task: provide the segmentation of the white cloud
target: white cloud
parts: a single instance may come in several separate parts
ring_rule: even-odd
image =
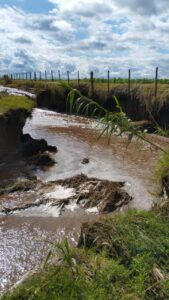
[[[98,76],[104,75],[109,67],[113,76],[125,76],[129,67],[133,69],[133,76],[154,76],[154,70],[157,64],[161,69],[161,75],[165,76],[169,76],[168,65],[169,51],[168,47],[169,43],[169,8],[167,0],[163,0],[159,1],[155,0],[150,1],[140,0],[107,0],[106,2],[101,0],[82,0],[78,1],[72,0],[50,0],[55,6],[53,10],[46,14],[36,14],[26,12],[10,6],[0,7],[0,19],[4,21],[0,23],[0,38],[1,42],[0,47],[0,70],[4,72],[38,70],[56,70],[60,69],[65,75],[68,68],[72,71],[72,76],[76,74],[78,68],[85,77],[91,69],[95,70]]]

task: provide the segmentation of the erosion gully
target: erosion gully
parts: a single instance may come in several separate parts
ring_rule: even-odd
[[[105,137],[97,141],[98,133],[98,129],[96,129],[96,123],[87,119],[76,116],[71,116],[37,108],[33,110],[32,118],[27,120],[24,129],[24,133],[29,133],[32,137],[37,139],[44,138],[50,145],[57,146],[59,152],[52,155],[57,163],[52,167],[44,169],[37,169],[26,166],[22,160],[4,162],[0,164],[0,180],[7,178],[23,178],[28,172],[37,176],[39,180],[46,182],[71,177],[77,174],[83,173],[91,177],[125,182],[125,189],[133,198],[128,208],[145,209],[150,209],[154,200],[150,191],[152,187],[150,178],[156,159],[159,154],[157,150],[152,148],[147,144],[140,141],[133,141],[126,150],[126,138],[112,137],[109,145]],[[98,216],[81,209],[75,210],[70,210],[59,216],[52,211],[41,211],[31,209],[26,212],[22,211],[7,216],[3,215],[0,216],[0,290],[1,292],[10,287],[15,283],[27,272],[42,262],[46,255],[51,242],[58,241],[63,241],[66,237],[72,245],[76,245],[79,235],[81,224],[87,221],[98,218]],[[0,196],[0,200],[8,206],[31,200],[38,196],[31,191],[23,193],[15,193],[5,196]],[[155,137],[150,137],[157,142],[165,144],[166,140],[159,140]],[[84,158],[88,158],[90,163],[86,164],[81,163]]]

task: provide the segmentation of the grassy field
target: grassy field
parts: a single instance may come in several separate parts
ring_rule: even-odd
[[[60,82],[58,81],[50,81],[41,80],[43,81],[36,80],[38,81],[28,80],[18,80],[7,82],[1,79],[0,81],[0,85],[11,87],[21,88],[27,90],[34,89],[36,93],[40,92],[40,91],[45,89],[53,91],[58,89],[61,87],[59,86]],[[131,80],[131,87],[130,92],[137,95],[143,102],[149,101],[154,101],[155,85],[154,80],[148,80],[145,79],[141,80]],[[161,105],[165,101],[169,102],[169,79],[163,79],[158,82],[157,102],[161,102]],[[128,80],[119,78],[110,80],[110,94],[116,91],[121,91],[125,94],[129,92],[128,87]],[[108,94],[108,85],[106,79],[94,79],[94,89],[96,93],[104,97]],[[80,81],[80,86],[86,86],[90,91],[90,82],[87,78]],[[71,80],[69,84],[78,87],[78,82],[75,80]]]
[[[44,268],[37,274],[30,278],[25,285],[20,286],[12,292],[2,297],[3,300],[22,300],[35,299],[39,300],[78,299],[84,300],[131,299],[169,299],[169,219],[156,214],[153,212],[128,212],[123,215],[117,215],[112,218],[108,218],[87,226],[84,230],[85,238],[81,240],[81,244],[79,249],[71,248],[65,243],[54,247],[53,254],[59,255],[61,264],[46,264]]]
[[[2,115],[6,113],[11,110],[24,109],[30,112],[34,106],[35,105],[34,102],[26,97],[22,96],[15,96],[13,95],[9,96],[4,94],[0,94],[0,115]]]

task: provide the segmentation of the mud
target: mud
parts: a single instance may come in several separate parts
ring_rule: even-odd
[[[85,223],[82,225],[80,237],[78,243],[78,247],[88,247],[86,248],[96,247],[97,251],[99,251],[104,247],[110,245],[107,243],[111,240],[111,236],[112,232],[110,232],[110,227],[105,224],[102,222],[96,221],[98,222]]]
[[[34,139],[28,134],[24,134],[21,136],[22,148],[22,153],[27,162],[28,163],[34,165],[41,166],[39,167],[47,166],[49,167],[54,165],[55,163],[54,159],[52,159],[49,153],[49,152],[56,153],[58,150],[56,146],[52,146],[47,144],[46,140],[42,139]]]
[[[58,147],[48,145],[46,141],[43,139],[37,140],[39,139],[34,139],[28,134],[24,134],[21,136],[22,148],[23,155],[28,156],[33,156],[39,154],[37,153],[42,153],[48,151],[56,153],[58,151],[57,148]]]
[[[6,157],[11,156],[20,151],[21,147],[21,137],[23,128],[25,124],[27,118],[30,117],[30,113],[27,111],[23,109],[17,109],[19,110],[10,111],[3,115],[0,115],[0,158],[1,162],[5,157],[6,160]]]
[[[82,174],[70,178],[49,183],[37,183],[36,187],[33,189],[33,183],[31,189],[37,194],[36,201],[17,205],[18,206],[10,207],[4,206],[3,201],[0,207],[0,213],[8,215],[19,211],[28,210],[29,208],[33,208],[43,206],[44,210],[46,204],[47,205],[46,209],[54,206],[58,208],[58,215],[61,215],[67,210],[96,208],[96,212],[101,213],[110,213],[128,204],[133,198],[123,190],[124,183],[120,182],[119,183],[106,180],[101,180],[94,178],[89,178]],[[62,192],[62,196],[60,193],[60,187],[63,187]],[[68,193],[63,197],[64,192],[68,191]]]

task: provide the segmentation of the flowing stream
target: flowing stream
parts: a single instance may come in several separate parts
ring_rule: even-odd
[[[0,85],[0,92],[5,92],[9,94],[9,95],[13,95],[26,96],[33,99],[36,98],[36,95],[32,93],[25,91],[19,90],[16,88],[11,88],[5,87]]]
[[[121,181],[125,182],[125,189],[134,198],[128,208],[146,209],[150,209],[153,201],[153,196],[149,193],[150,185],[149,178],[152,172],[153,167],[158,154],[156,150],[150,149],[149,145],[139,141],[134,141],[126,150],[126,142],[125,138],[113,137],[109,145],[105,137],[97,141],[98,132],[95,127],[96,123],[82,117],[65,115],[50,111],[35,108],[33,112],[32,118],[27,120],[24,129],[24,133],[29,133],[32,137],[37,139],[44,138],[50,145],[57,146],[59,152],[51,155],[57,163],[53,167],[44,169],[31,169],[32,174],[36,175],[42,181],[50,181],[67,178],[78,174],[83,173],[91,177],[96,177],[102,179],[108,179],[114,181]],[[93,219],[97,219],[97,215],[89,214],[82,210],[74,211],[70,211],[59,217],[48,213],[42,215],[34,213],[26,215],[22,212],[12,215],[4,216],[0,216],[0,290],[2,291],[9,287],[22,277],[26,272],[32,269],[41,262],[45,257],[51,241],[62,241],[66,236],[72,245],[76,245],[82,223]],[[0,179],[7,177],[21,177],[28,171],[22,161],[13,161],[6,164],[0,164]],[[27,201],[26,199],[36,197],[31,190],[24,193],[15,193],[5,198],[0,195],[0,203],[2,200],[8,203]],[[88,158],[90,163],[86,164],[81,163],[84,158]]]

